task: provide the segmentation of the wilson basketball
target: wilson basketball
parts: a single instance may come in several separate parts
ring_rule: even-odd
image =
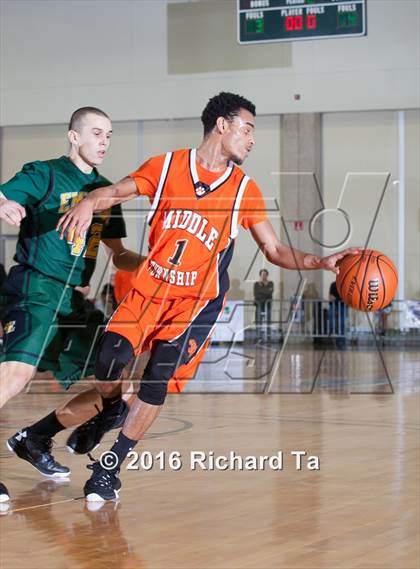
[[[339,263],[340,272],[336,278],[337,290],[343,302],[354,309],[369,312],[373,312],[384,308],[393,300],[398,284],[398,275],[396,267],[388,257],[379,251],[366,249],[361,254],[345,256]]]

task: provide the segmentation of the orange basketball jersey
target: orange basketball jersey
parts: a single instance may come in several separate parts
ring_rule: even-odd
[[[114,291],[115,300],[116,300],[118,304],[120,303],[131,289],[132,287],[131,280],[132,276],[132,272],[121,270],[117,270],[115,274]]]
[[[151,210],[148,216],[149,231],[149,253],[147,259],[133,278],[132,285],[146,295],[155,298],[194,298],[209,299],[216,298],[220,293],[221,280],[231,259],[234,241],[240,225],[247,228],[267,218],[264,201],[260,189],[231,161],[224,172],[210,172],[196,163],[196,149],[183,149],[152,158],[130,175],[136,183],[140,194],[150,196]]]

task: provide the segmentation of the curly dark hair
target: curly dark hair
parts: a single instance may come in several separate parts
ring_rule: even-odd
[[[227,92],[221,92],[210,99],[202,113],[201,118],[204,129],[204,136],[207,136],[213,129],[216,123],[218,117],[223,117],[228,120],[231,120],[238,115],[240,110],[244,109],[250,112],[254,117],[256,113],[255,105],[245,98],[239,95]]]

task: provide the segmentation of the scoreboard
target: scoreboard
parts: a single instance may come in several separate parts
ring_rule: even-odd
[[[237,0],[238,34],[238,40],[240,44],[288,41],[322,38],[349,37],[366,35],[366,0]]]

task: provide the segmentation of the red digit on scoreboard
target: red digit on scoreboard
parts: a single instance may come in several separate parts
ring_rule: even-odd
[[[303,17],[301,16],[295,16],[294,21],[294,29],[297,30],[302,30],[303,28]]]
[[[306,18],[306,25],[307,29],[316,29],[317,25],[316,20],[316,15],[314,14],[308,14]]]
[[[286,31],[292,31],[294,28],[294,17],[292,16],[286,16],[285,21],[285,27]]]
[[[294,31],[294,30],[298,31],[303,29],[303,16],[297,15],[299,16],[286,16],[285,21],[285,27],[286,31]]]

